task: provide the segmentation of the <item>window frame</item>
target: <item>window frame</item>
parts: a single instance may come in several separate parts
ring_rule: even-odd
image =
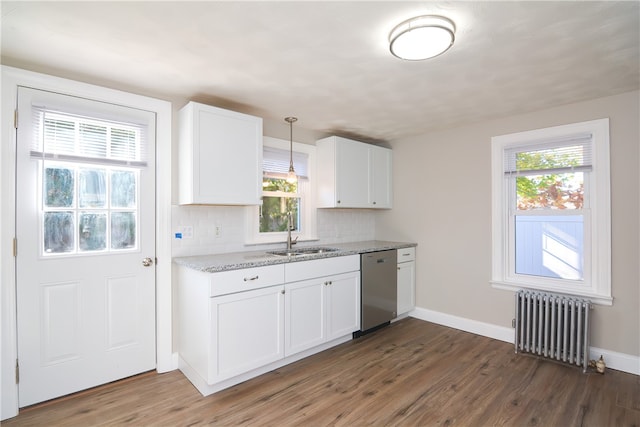
[[[586,297],[598,304],[612,305],[613,301],[611,290],[611,214],[610,191],[609,130],[609,119],[607,118],[515,133],[492,137],[492,274],[491,285],[495,288],[515,291],[525,288]],[[582,280],[558,279],[515,273],[515,230],[510,211],[512,198],[510,192],[515,191],[515,179],[505,179],[504,155],[506,150],[516,147],[526,147],[538,145],[542,142],[553,142],[584,133],[591,133],[592,155],[592,171],[585,173],[585,196],[589,204],[578,213],[583,215],[584,227],[584,276]]]
[[[296,196],[300,198],[300,230],[291,231],[292,239],[297,238],[299,242],[317,240],[315,181],[316,146],[300,143],[293,141],[293,151],[307,154],[307,179],[299,179],[298,184],[298,192]],[[257,206],[248,206],[246,210],[246,220],[245,245],[252,245],[278,243],[284,243],[287,239],[287,232],[260,233],[259,214],[261,205]],[[276,148],[289,151],[290,147],[290,141],[266,136],[263,139],[263,146]]]

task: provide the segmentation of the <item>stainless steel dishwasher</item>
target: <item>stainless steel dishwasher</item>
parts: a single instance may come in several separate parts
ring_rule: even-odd
[[[391,323],[389,322],[397,316],[397,251],[394,249],[361,254],[361,331],[354,333],[355,337],[374,330]]]

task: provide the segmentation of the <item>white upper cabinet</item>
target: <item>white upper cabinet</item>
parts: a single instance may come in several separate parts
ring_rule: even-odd
[[[320,140],[316,142],[318,165],[318,207],[359,208],[392,208],[392,153],[390,149],[335,136]]]
[[[370,146],[369,150],[370,162],[370,187],[369,191],[370,197],[369,203],[374,207],[381,208],[392,208],[392,151],[386,148],[375,146]]]
[[[257,205],[261,203],[262,189],[262,119],[260,118],[193,102],[189,102],[179,113],[180,138],[179,143],[179,204],[239,205]]]

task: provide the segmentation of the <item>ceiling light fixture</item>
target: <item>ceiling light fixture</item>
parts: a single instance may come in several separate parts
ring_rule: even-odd
[[[423,60],[437,56],[448,50],[454,44],[455,24],[449,19],[441,16],[429,15],[425,15],[409,19],[399,24],[391,31],[389,36],[390,50],[393,55],[401,59],[408,60]]]
[[[284,120],[289,123],[290,127],[290,165],[286,180],[287,182],[292,184],[297,182],[297,178],[294,167],[293,162],[293,144],[292,131],[293,123],[297,121],[297,117],[286,117]]]

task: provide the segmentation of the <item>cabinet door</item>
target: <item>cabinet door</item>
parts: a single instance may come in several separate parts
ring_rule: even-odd
[[[325,282],[321,279],[315,279],[285,285],[285,357],[313,347],[323,343],[325,339]]]
[[[212,384],[249,371],[280,359],[284,358],[284,341],[283,337],[284,323],[284,285],[271,287],[211,298],[210,312],[212,325],[211,331],[212,355],[209,361],[210,365],[208,382]]]
[[[397,311],[398,315],[406,313],[414,309],[415,307],[415,261],[414,261],[399,263],[398,265],[397,278],[397,296],[398,306]]]
[[[325,278],[327,294],[327,340],[342,337],[360,329],[360,272],[354,272],[329,277]]]
[[[367,145],[361,143],[340,138],[337,142],[336,149],[336,207],[355,208],[364,208],[369,207],[369,157]]]
[[[191,102],[180,111],[180,204],[191,204],[255,205],[260,203],[261,194],[262,162],[262,119],[248,115]]]
[[[382,147],[370,146],[371,169],[370,187],[370,203],[373,208],[392,208],[392,151]]]

